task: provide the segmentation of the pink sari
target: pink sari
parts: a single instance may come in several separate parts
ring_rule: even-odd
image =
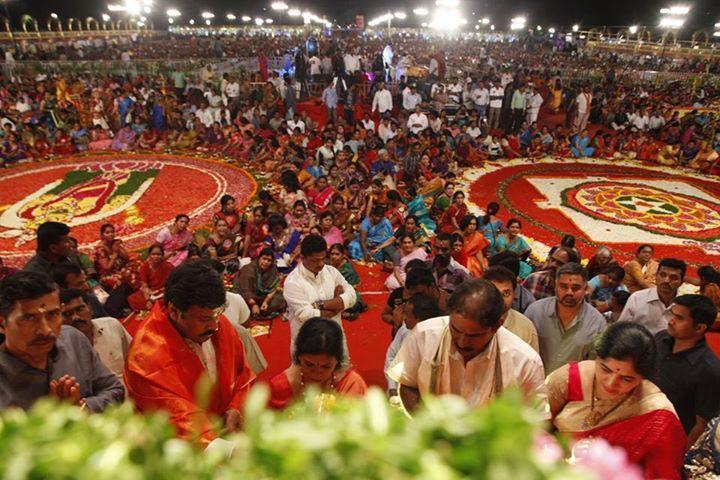
[[[191,233],[187,230],[173,234],[170,231],[169,227],[164,227],[158,234],[156,238],[156,242],[162,245],[166,252],[169,251],[177,251],[174,255],[168,258],[167,261],[176,267],[182,263],[188,256],[187,246],[191,243],[193,237]]]
[[[400,275],[404,284],[405,276],[406,278],[405,268],[408,263],[413,260],[418,259],[423,261],[427,259],[427,253],[424,248],[416,248],[416,250],[409,254],[401,258],[399,265],[401,270]],[[395,289],[403,286],[398,280],[394,273],[389,275],[385,282],[386,287],[391,291]]]

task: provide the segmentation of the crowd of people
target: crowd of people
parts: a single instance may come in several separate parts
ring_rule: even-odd
[[[505,216],[497,202],[488,204],[481,215],[471,213],[459,181],[464,169],[492,160],[543,156],[621,158],[693,169],[712,175],[720,147],[717,116],[703,107],[714,107],[718,92],[710,85],[627,83],[609,73],[583,85],[563,76],[564,69],[535,68],[524,62],[560,55],[557,44],[472,44],[473,66],[455,75],[442,69],[465,54],[449,43],[443,56],[418,39],[379,47],[380,62],[361,60],[359,47],[346,39],[319,48],[333,58],[327,72],[316,54],[292,58],[293,76],[274,71],[261,80],[244,72],[216,72],[211,64],[191,76],[179,71],[136,77],[65,75],[29,77],[9,71],[0,89],[3,165],[87,151],[197,151],[238,161],[267,178],[268,184],[247,209],[229,195],[223,196],[209,228],[181,212],[142,255],[127,250],[112,224],[101,225],[95,251],[82,252],[67,225],[50,220],[37,229],[37,252],[20,271],[0,265],[0,407],[29,408],[40,396],[55,396],[95,412],[129,397],[140,411],[166,410],[181,437],[206,445],[219,437],[211,418],[222,417],[225,432],[241,428],[243,399],[268,363],[244,324],[284,318],[290,325],[289,357],[270,360],[290,366],[269,380],[269,408],[284,409],[311,385],[336,395],[362,396],[368,387],[354,366],[342,322],[357,320],[368,309],[359,292],[358,262],[384,273],[388,297],[381,315],[391,341],[384,360],[389,401],[411,412],[429,395],[456,394],[478,409],[505,390],[516,389],[548,420],[549,429],[579,438],[599,436],[626,449],[631,460],[643,467],[647,478],[674,478],[720,472],[713,456],[720,404],[720,363],[705,341],[720,308],[720,273],[708,264],[691,276],[682,257],[655,259],[652,245],[641,245],[627,263],[602,246],[586,262],[568,234],[542,259],[522,236],[522,221]],[[409,82],[408,47],[429,58],[427,78]],[[140,313],[145,319],[130,333],[120,320]],[[323,86],[321,97],[300,101],[314,82]],[[204,378],[211,381],[203,402],[196,393]],[[697,294],[678,294],[683,282],[697,286]],[[603,57],[576,52],[578,61],[591,63]],[[210,49],[222,56],[228,43],[217,40]]]

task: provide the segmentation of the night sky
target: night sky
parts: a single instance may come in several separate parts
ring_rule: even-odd
[[[505,1],[474,0],[461,0],[461,5],[470,23],[473,19],[488,15],[499,29],[507,28],[510,18],[518,14],[525,14],[532,25],[555,26],[568,26],[578,22],[584,26],[608,25],[613,26],[636,24],[654,26],[659,22],[659,9],[676,2],[665,0],[512,0]],[[325,15],[341,23],[350,23],[357,14],[364,14],[366,21],[388,10],[404,9],[408,14],[408,19],[398,25],[418,26],[421,20],[411,14],[412,8],[419,6],[432,7],[432,0],[401,1],[396,3],[379,0],[302,0],[296,1],[284,0],[291,6],[310,10],[319,15]],[[198,19],[200,11],[209,10],[216,14],[215,24],[224,19],[226,13],[232,12],[239,17],[244,14],[253,16],[259,14],[267,16],[271,13],[269,6],[271,0],[156,0],[152,17],[156,26],[165,25],[165,11],[172,6],[184,12],[181,20]],[[89,15],[98,18],[109,3],[120,3],[120,0],[5,0],[13,17],[17,18],[24,13],[29,13],[40,20],[42,25],[51,11],[55,11],[63,18],[74,16],[84,18]],[[689,34],[699,28],[712,29],[715,23],[720,22],[720,0],[696,0],[687,4],[692,6],[685,31]],[[262,12],[263,7],[267,8],[267,12]],[[477,16],[470,15],[474,10]]]

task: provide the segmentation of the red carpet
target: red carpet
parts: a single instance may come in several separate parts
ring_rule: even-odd
[[[382,321],[380,316],[388,297],[384,283],[387,273],[381,272],[379,266],[368,267],[354,264],[362,280],[357,288],[369,309],[352,322],[343,321],[343,327],[347,337],[349,350],[354,367],[369,385],[375,385],[385,388],[387,384],[383,373],[386,350],[391,340],[391,327]],[[255,338],[269,363],[266,371],[260,376],[260,380],[266,380],[286,369],[290,363],[290,332],[288,323],[277,319],[272,322],[270,333]],[[378,294],[362,293],[364,292],[383,292]]]

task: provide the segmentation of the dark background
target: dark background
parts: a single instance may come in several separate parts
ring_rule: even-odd
[[[513,0],[509,1],[461,0],[461,7],[470,23],[487,15],[499,30],[507,28],[511,17],[522,14],[528,17],[529,25],[566,26],[578,23],[584,27],[599,26],[657,25],[660,17],[659,9],[679,2],[664,0]],[[344,24],[353,22],[355,15],[364,14],[366,23],[372,18],[389,10],[395,11],[401,9],[408,13],[407,20],[395,23],[399,26],[418,26],[422,20],[412,14],[412,8],[422,5],[431,8],[433,0],[418,0],[414,2],[391,2],[380,0],[303,0],[296,1],[285,0],[292,7],[307,9],[321,16],[326,15],[332,20]],[[198,22],[200,12],[206,9],[216,14],[213,24],[228,23],[224,16],[232,11],[239,19],[242,14],[271,16],[278,22],[277,12],[272,12],[269,7],[270,0],[156,0],[151,16],[157,29],[166,25],[165,11],[171,7],[179,8],[183,14],[179,23],[186,23],[193,16]],[[43,25],[50,12],[57,12],[62,19],[74,16],[83,19],[89,15],[99,19],[109,3],[121,3],[121,0],[0,0],[8,6],[15,25],[19,25],[19,17],[25,13],[31,13]],[[688,36],[697,29],[706,28],[711,35],[715,23],[720,22],[720,0],[696,0],[687,4],[693,6],[681,35]]]

